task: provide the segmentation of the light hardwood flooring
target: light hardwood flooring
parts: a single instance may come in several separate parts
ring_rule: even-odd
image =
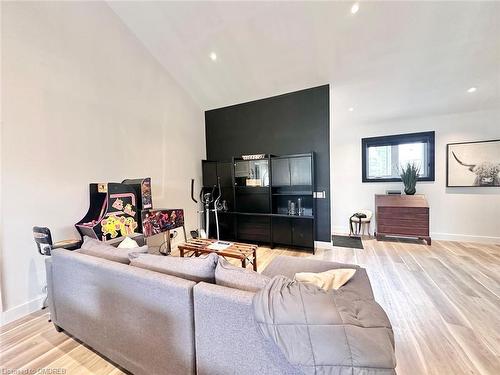
[[[412,241],[376,241],[372,239],[363,240],[365,249],[336,248],[328,250],[317,250],[313,258],[357,264],[367,268],[376,299],[387,312],[394,328],[396,345],[397,371],[399,375],[440,374],[500,374],[500,245],[488,245],[456,242],[434,241],[431,247]],[[36,369],[41,368],[64,369],[66,374],[120,374],[125,373],[79,342],[63,333],[57,333],[48,319],[47,311],[40,311],[0,328],[0,369]],[[310,257],[310,253],[277,248],[272,250],[261,246],[258,251],[258,269],[262,271],[276,255],[288,255]]]

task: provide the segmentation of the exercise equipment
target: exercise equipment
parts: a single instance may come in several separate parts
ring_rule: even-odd
[[[144,210],[152,209],[151,182],[151,178],[127,179],[119,183],[92,183],[89,185],[90,199],[90,204],[88,212],[82,220],[74,225],[82,237],[87,236],[104,241],[113,239],[119,236],[124,236],[142,232],[141,212]]]
[[[220,202],[221,194],[220,178],[217,179],[217,185],[214,185],[212,188],[202,187],[200,191],[199,198],[203,208],[203,210],[197,210],[198,218],[198,230],[191,231],[192,238],[201,238],[206,239],[210,237],[210,213],[213,212],[215,218],[216,236],[219,241],[219,231],[218,212],[221,206]],[[191,199],[198,204],[198,202],[194,197],[194,188],[195,180],[191,179]],[[205,218],[205,226],[203,229],[201,216]],[[217,196],[215,195],[217,190]]]

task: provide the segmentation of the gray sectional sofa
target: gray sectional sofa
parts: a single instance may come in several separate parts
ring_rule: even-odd
[[[198,374],[202,375],[303,374],[301,370],[288,362],[280,349],[261,334],[254,319],[252,304],[254,293],[206,282],[197,282],[76,252],[55,250],[47,261],[47,275],[51,316],[56,328],[64,330],[127,370],[135,374]],[[292,257],[276,257],[262,273],[270,277],[281,274],[292,278],[296,272],[320,272],[341,266],[352,267],[357,266]],[[342,289],[343,295],[355,299],[374,299],[370,284],[365,269],[357,268],[356,274]],[[391,358],[372,368],[364,367],[355,372],[335,366],[328,374],[352,373],[385,375],[395,373],[394,348],[392,344],[382,343],[386,352],[393,353]],[[369,325],[361,321],[360,326],[369,329]]]

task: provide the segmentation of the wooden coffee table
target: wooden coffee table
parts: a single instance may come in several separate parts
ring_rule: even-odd
[[[210,239],[193,239],[179,245],[178,247],[181,257],[183,257],[189,253],[194,253],[195,256],[199,256],[200,254],[215,253],[223,257],[239,259],[243,268],[246,268],[247,264],[249,263],[253,265],[253,270],[257,272],[257,245],[248,244],[231,242],[231,246],[223,250],[216,251],[207,247],[218,240]]]

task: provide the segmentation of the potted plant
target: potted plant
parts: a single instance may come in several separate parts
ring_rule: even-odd
[[[414,195],[416,191],[416,185],[420,169],[421,168],[414,163],[407,163],[406,166],[401,168],[401,172],[400,176],[404,185],[405,194],[410,195]]]

